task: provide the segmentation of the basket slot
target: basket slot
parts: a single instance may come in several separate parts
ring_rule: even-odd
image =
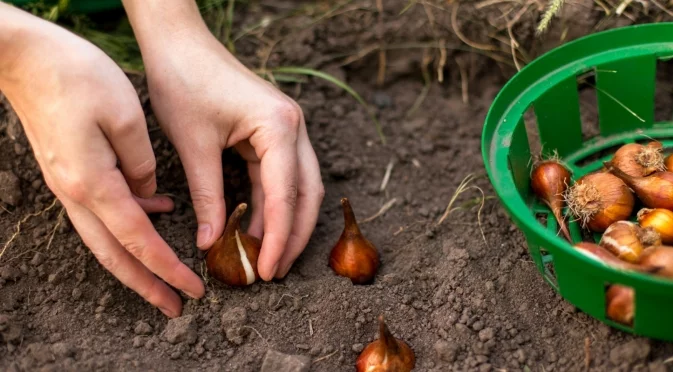
[[[601,134],[605,136],[622,133],[630,130],[652,128],[654,121],[654,100],[656,76],[656,56],[643,56],[620,60],[602,65],[596,69],[596,84],[598,108],[600,118],[599,123]]]
[[[529,200],[530,189],[531,155],[530,148],[525,126],[525,122],[522,118],[512,133],[508,157],[510,169],[511,170],[515,185],[524,200]]]
[[[579,101],[576,78],[572,77],[567,79],[552,87],[543,94],[534,103],[534,107],[537,118],[539,134],[542,147],[546,153],[555,150],[562,157],[574,151],[581,146],[582,140],[582,129],[580,116]]]

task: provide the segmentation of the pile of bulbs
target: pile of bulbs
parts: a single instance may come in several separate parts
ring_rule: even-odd
[[[569,170],[557,159],[544,160],[535,165],[531,177],[531,189],[551,210],[565,238],[579,251],[594,259],[619,270],[631,270],[673,279],[673,206],[673,155],[664,158],[661,142],[653,141],[645,145],[633,143],[620,147],[609,162],[604,162],[602,169],[584,176],[573,183]],[[634,292],[632,288],[616,284],[609,287],[606,293],[606,316],[615,321],[629,326],[633,324],[634,312]],[[562,212],[565,205],[576,220],[580,221],[582,228],[602,235],[598,244],[591,242],[574,242],[569,232]],[[637,208],[637,203],[643,206]]]
[[[251,235],[241,232],[240,221],[247,208],[247,204],[242,203],[232,212],[222,235],[213,245],[206,254],[206,266],[210,276],[228,285],[238,287],[250,285],[260,279],[257,269],[257,263],[262,244],[261,240]],[[380,257],[377,248],[361,233],[351,206],[347,198],[342,198],[341,202],[343,210],[345,226],[340,237],[330,252],[329,264],[336,274],[350,279],[353,284],[368,284],[372,283],[380,265]],[[415,367],[415,355],[411,348],[403,341],[395,338],[388,329],[382,316],[379,316],[379,338],[364,348],[356,362],[356,371],[361,372],[409,372]]]

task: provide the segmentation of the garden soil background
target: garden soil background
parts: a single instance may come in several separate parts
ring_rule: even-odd
[[[293,65],[322,69],[351,84],[369,104],[369,112],[343,90],[324,80],[300,77],[303,81],[279,85],[302,106],[313,145],[319,158],[326,195],[311,242],[285,279],[233,290],[208,279],[206,296],[200,300],[184,300],[183,316],[176,321],[170,321],[105,271],[83,244],[58,203],[46,211],[55,198],[46,187],[22,129],[7,102],[0,106],[0,240],[3,245],[22,227],[0,259],[0,371],[126,370],[131,371],[259,371],[268,349],[311,358],[311,371],[352,371],[360,350],[377,337],[377,315],[383,314],[392,333],[411,345],[417,356],[417,371],[580,371],[588,365],[591,371],[667,371],[673,345],[621,333],[587,316],[559,297],[541,278],[527,252],[523,234],[515,228],[495,198],[486,199],[479,226],[477,216],[479,192],[472,190],[460,196],[456,204],[465,206],[437,224],[460,182],[471,173],[487,196],[495,195],[485,175],[480,149],[481,127],[494,96],[515,70],[505,29],[489,37],[481,24],[496,24],[503,19],[490,7],[476,13],[472,4],[458,20],[463,36],[459,38],[451,25],[452,2],[414,3],[401,15],[407,1],[384,2],[382,14],[374,2],[350,2],[340,9],[295,2],[256,3],[236,8],[234,30],[243,30],[265,18],[270,22],[236,40],[236,54],[253,69]],[[196,222],[179,156],[158,127],[151,110],[143,75],[130,74],[145,108],[158,166],[159,192],[174,195],[175,211],[151,217],[158,231],[188,266],[203,276],[203,255],[195,246]],[[536,39],[534,30],[541,8],[534,2],[512,29],[530,58],[566,40],[600,29],[663,19],[629,8],[630,16],[607,19],[597,5],[577,9],[570,3],[545,36]],[[373,285],[355,286],[347,279],[335,276],[328,266],[328,256],[343,227],[340,198],[349,197],[364,234],[380,249],[383,263]],[[245,164],[229,149],[223,155],[228,211],[249,198]],[[657,97],[658,116],[671,118],[671,66],[661,66]],[[595,97],[583,91],[583,116],[588,124],[595,116]],[[388,143],[383,146],[369,115],[370,111],[379,118]],[[467,47],[463,38],[474,44],[493,45],[493,51]],[[386,190],[380,190],[387,166],[393,164]],[[362,223],[394,199],[392,207],[372,220]],[[302,10],[282,19],[268,18],[303,6]],[[380,81],[381,61],[386,60],[384,79]]]

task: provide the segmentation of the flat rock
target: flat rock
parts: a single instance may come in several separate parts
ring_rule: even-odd
[[[311,364],[311,360],[308,356],[284,354],[274,350],[268,350],[264,358],[260,372],[308,372]]]
[[[0,201],[13,206],[17,206],[21,203],[22,199],[22,195],[20,187],[20,180],[13,172],[9,171],[0,171]]]
[[[191,315],[186,315],[178,318],[174,318],[169,320],[165,329],[164,334],[167,341],[172,344],[176,344],[184,342],[191,344],[195,343],[197,339],[197,328],[196,319]]]

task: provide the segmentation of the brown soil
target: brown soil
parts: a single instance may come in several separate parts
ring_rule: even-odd
[[[512,70],[475,54],[461,54],[470,65],[469,104],[464,104],[457,64],[447,64],[444,83],[433,83],[419,109],[412,115],[406,116],[424,86],[419,63],[422,51],[391,53],[385,85],[376,88],[376,54],[342,68],[324,61],[325,54],[348,51],[378,39],[369,26],[376,22],[374,13],[356,12],[349,16],[334,17],[306,30],[273,53],[268,65],[297,64],[320,66],[347,80],[369,101],[382,123],[389,143],[383,147],[365,110],[341,90],[318,80],[282,86],[286,92],[297,99],[305,113],[310,136],[318,155],[327,192],[318,223],[309,245],[286,279],[235,290],[209,281],[206,297],[198,301],[186,300],[182,319],[169,326],[167,318],[121,284],[98,264],[66,219],[58,225],[60,205],[21,224],[21,232],[0,260],[0,370],[17,371],[39,370],[220,371],[259,371],[267,349],[312,357],[311,371],[352,371],[359,351],[376,337],[376,317],[383,313],[393,334],[409,343],[417,355],[417,371],[583,371],[588,354],[592,371],[666,371],[665,360],[673,354],[673,345],[618,332],[578,311],[545,284],[528,255],[524,239],[495,200],[488,200],[482,212],[483,241],[474,208],[456,211],[440,226],[435,225],[458,185],[469,173],[484,174],[480,145],[482,123],[492,100]],[[152,217],[158,230],[186,264],[201,274],[203,254],[193,244],[196,225],[187,186],[177,153],[159,130],[150,109],[142,77],[134,80],[146,109],[156,156],[160,191],[176,195],[176,211]],[[0,172],[9,170],[19,178],[22,203],[16,207],[0,202],[0,243],[9,240],[19,220],[52,204],[53,196],[45,185],[20,126],[8,107],[0,108]],[[327,265],[328,255],[343,227],[339,198],[348,196],[360,221],[374,214],[393,197],[398,201],[387,213],[361,226],[362,232],[381,250],[382,266],[373,285],[353,286],[349,280],[335,276]],[[226,150],[224,158],[228,205],[248,200],[246,171],[237,155]],[[251,66],[258,66],[256,42],[243,40],[237,50]],[[264,7],[237,13],[246,25],[259,18]],[[386,191],[379,191],[386,167],[391,160],[395,164]],[[494,194],[486,178],[475,181],[488,194]],[[396,2],[386,14],[397,14],[405,2]],[[418,4],[407,17],[418,17],[424,13]],[[670,102],[670,90],[666,89],[658,102]],[[479,194],[469,193],[460,198],[461,203]],[[268,31],[282,33],[282,25]]]

